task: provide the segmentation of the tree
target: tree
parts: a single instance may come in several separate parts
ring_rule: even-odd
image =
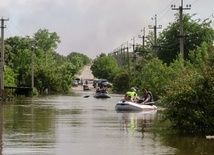
[[[153,93],[154,96],[161,97],[165,95],[165,89],[170,83],[173,78],[173,70],[164,63],[159,59],[155,58],[147,60],[143,59],[138,62],[136,66],[136,78],[132,78],[132,79],[130,82],[131,85],[129,86],[136,86],[139,88],[145,88],[149,90]]]
[[[15,73],[14,72],[11,68],[7,67],[5,70],[4,75],[5,82],[5,86],[16,86],[17,78],[17,74]]]
[[[131,74],[127,71],[119,71],[121,72],[117,72],[114,76],[113,81],[113,91],[119,93],[126,93],[124,92],[130,89],[129,83],[130,85],[131,79]]]
[[[90,59],[85,55],[80,53],[74,52],[70,53],[67,57],[68,61],[70,62],[76,66],[77,66],[78,69],[82,68],[84,66],[89,64],[90,63]]]
[[[164,112],[164,117],[171,122],[172,127],[180,132],[184,133],[188,133],[204,135],[213,134],[214,132],[213,125],[214,127],[214,118],[213,114],[214,108],[214,67],[213,69],[214,63],[214,53],[213,46],[209,46],[209,45],[204,43],[203,45],[196,50],[191,51],[189,56],[192,63],[185,66],[186,69],[176,78],[170,84],[167,89],[167,93],[164,98],[163,102],[166,108]]]
[[[91,67],[92,73],[95,77],[100,78],[109,79],[111,72],[114,72],[112,71],[118,68],[117,62],[115,58],[111,56],[102,56],[97,58],[94,61],[92,66]]]
[[[60,42],[58,35],[54,32],[50,32],[46,29],[42,30],[41,29],[36,32],[32,38],[28,36],[24,37],[16,37],[18,36],[7,38],[5,41],[5,64],[6,68],[5,75],[5,86],[27,87],[31,87],[32,71],[32,53],[34,56],[34,87],[41,93],[43,93],[44,89],[47,88],[51,91],[58,92],[68,92],[72,84],[72,80],[74,79],[74,75],[85,65],[90,62],[90,59],[86,56],[82,54],[78,53],[73,54],[76,55],[70,59],[59,54],[55,52],[55,50]]]
[[[29,84],[25,78],[30,76],[28,75],[31,68],[31,39],[28,37],[22,38],[24,37],[18,37],[14,36],[16,37],[11,37],[5,40],[5,62],[6,68],[11,68],[15,74],[16,76],[16,85],[19,86],[30,86],[30,82]],[[10,84],[7,81],[7,79],[5,79],[6,83]],[[11,76],[13,76],[12,74]]]
[[[34,51],[35,59],[38,57],[40,58],[36,60],[38,65],[43,64],[48,65],[52,60],[51,56],[53,52],[54,54],[56,49],[57,49],[58,45],[61,41],[60,42],[60,37],[58,36],[56,32],[50,32],[46,29],[39,29],[34,35],[32,41],[32,46]]]
[[[102,53],[98,56],[97,57],[97,58],[102,57],[108,56],[104,53]]]
[[[199,46],[200,46],[202,42],[206,42],[210,44],[212,44],[214,40],[214,31],[211,26],[211,21],[207,20],[201,21],[200,19],[194,20],[192,19],[194,15],[192,16],[185,14],[184,17],[184,34],[185,38],[184,51],[184,59],[187,60],[189,59],[188,55],[190,50],[194,50]],[[168,65],[175,60],[178,55],[180,51],[179,50],[179,17],[177,13],[175,17],[175,22],[169,24],[169,25],[160,35],[158,39],[159,45],[160,45],[160,49],[158,51],[158,56],[163,62],[168,64]]]

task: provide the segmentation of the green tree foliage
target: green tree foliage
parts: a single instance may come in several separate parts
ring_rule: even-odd
[[[88,65],[92,62],[91,61],[86,55],[80,53],[74,52],[71,53],[66,57],[69,63],[73,65],[70,65],[70,69],[69,69],[71,74],[73,77],[86,65]],[[72,79],[75,80],[74,78]]]
[[[131,86],[136,86],[141,89],[145,88],[149,90],[156,96],[159,98],[165,95],[165,89],[173,77],[173,70],[170,68],[160,60],[156,58],[154,58],[150,60],[141,59],[143,60],[138,61],[136,68],[137,68],[136,78],[133,78],[131,82]],[[144,66],[142,65],[143,63],[144,65]]]
[[[115,58],[111,56],[103,56],[96,58],[94,61],[92,66],[91,67],[92,73],[95,77],[100,78],[109,79],[110,77],[110,75],[113,71],[118,69],[118,66]]]
[[[208,46],[207,44],[204,44],[196,50],[191,51],[189,56],[192,63],[192,65],[186,65],[186,71],[182,71],[184,72],[172,82],[170,86],[168,86],[167,93],[163,101],[166,107],[165,114],[165,118],[171,121],[172,127],[180,132],[186,133],[199,134],[213,134],[214,132],[213,128],[214,122],[214,118],[213,114],[214,108],[214,66],[214,52],[213,47]]]
[[[127,71],[119,71],[121,72],[117,72],[114,77],[112,82],[113,84],[113,91],[119,93],[126,93],[124,92],[130,89],[130,87],[131,77],[132,77],[130,73]]]
[[[194,15],[192,16],[185,14],[184,17],[184,34],[185,38],[184,51],[184,57],[187,61],[189,59],[188,55],[190,50],[194,50],[199,46],[200,46],[202,42],[206,42],[210,44],[212,44],[214,40],[214,31],[211,26],[211,21],[206,20],[202,21],[199,19],[194,20],[192,19]],[[180,28],[179,21],[179,17],[177,13],[175,22],[169,24],[169,26],[164,30],[160,34],[160,38],[159,36],[158,41],[160,48],[158,51],[158,56],[163,62],[168,64],[168,65],[175,60],[178,55],[180,51],[179,46],[179,26]]]
[[[46,29],[39,29],[34,35],[32,41],[32,49],[34,53],[35,57],[35,61],[38,66],[43,65],[43,64],[47,66],[49,64],[53,61],[52,56],[54,52],[55,54],[55,49],[57,48],[59,43],[61,42],[59,36],[55,33],[57,32],[50,32]]]
[[[76,66],[78,70],[84,66],[90,64],[90,59],[85,55],[80,53],[74,52],[70,53],[67,57],[68,61],[75,65]]]
[[[4,78],[8,80],[5,80],[4,84],[7,86],[16,86],[17,76],[16,72],[15,74],[14,72],[11,68],[7,67],[5,70],[4,74]]]
[[[104,53],[102,53],[98,56],[97,57],[97,58],[102,57],[108,56]]]
[[[5,40],[5,64],[7,69],[5,73],[5,86],[27,87],[31,87],[32,69],[32,55],[33,53],[34,67],[34,85],[37,90],[41,93],[47,88],[51,91],[56,92],[68,92],[72,84],[72,80],[74,79],[74,75],[86,64],[90,62],[90,59],[86,56],[82,54],[74,53],[76,54],[71,54],[67,57],[62,56],[55,52],[55,50],[60,42],[60,38],[58,36],[55,32],[50,32],[46,29],[41,29],[36,32],[32,38],[28,36],[24,37],[11,37]]]
[[[56,32],[50,32],[46,29],[39,29],[34,35],[34,42],[33,44],[37,46],[39,46],[39,48],[42,48],[44,52],[50,51],[54,51],[58,46],[59,43],[61,42],[59,37]]]
[[[27,77],[31,68],[31,41],[29,37],[24,38],[20,37],[11,37],[5,40],[5,60],[7,68],[11,68],[13,71],[17,76],[18,77],[15,77],[17,82],[16,85],[19,86],[29,86],[25,77]],[[6,83],[8,79],[9,82],[9,79],[5,78]]]

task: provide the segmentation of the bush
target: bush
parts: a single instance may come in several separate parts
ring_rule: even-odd
[[[199,135],[214,134],[214,117],[213,113],[214,109],[214,68],[213,53],[212,51],[209,53],[206,48],[206,52],[210,55],[206,58],[201,56],[200,52],[205,52],[198,50],[197,54],[195,55],[197,62],[194,63],[195,69],[190,69],[185,73],[184,73],[178,78],[174,80],[168,88],[166,96],[163,98],[163,102],[166,108],[164,112],[164,117],[172,122],[172,127],[180,132],[185,133],[197,134]],[[203,61],[199,61],[199,59],[203,59]],[[200,58],[196,56],[199,54]]]
[[[115,92],[122,93],[126,93],[123,91],[126,91],[130,89],[129,87],[130,79],[131,81],[131,76],[129,72],[127,71],[123,71],[125,72],[120,72],[116,74],[113,80],[113,91]]]

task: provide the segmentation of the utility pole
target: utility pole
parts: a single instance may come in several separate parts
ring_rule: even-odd
[[[40,40],[38,40],[32,43],[34,44],[31,46],[31,87],[33,91],[34,85],[34,60],[35,52],[37,48],[38,43],[39,45]]]
[[[120,60],[119,55],[119,48],[116,48],[117,61],[120,66],[119,62],[119,58]]]
[[[31,51],[32,52],[31,55],[32,53],[31,58],[31,87],[33,91],[34,85],[34,52],[35,46],[32,46]]]
[[[4,28],[6,28],[6,26],[4,26],[4,21],[8,21],[10,19],[7,19],[1,18],[1,65],[0,69],[1,75],[1,82],[0,83],[1,87],[1,91],[4,91]]]
[[[135,37],[133,37],[132,41],[133,39],[133,60],[132,58],[134,65],[134,79],[136,76],[135,77],[136,69],[136,59],[135,46]]]
[[[133,54],[135,51],[135,37],[134,37],[130,40],[133,40],[133,46],[132,44],[133,48]]]
[[[145,34],[145,26],[143,30],[140,31],[144,33],[143,34],[142,36],[140,35],[137,36],[140,38],[142,38],[142,56],[143,54],[143,53],[145,50],[144,51],[145,47],[145,37],[146,39]]]
[[[125,48],[125,44],[124,42],[121,46],[121,58],[122,66],[125,70],[126,62],[126,56],[125,52],[126,46]]]
[[[127,65],[126,58],[126,50],[125,52],[126,48],[126,43],[123,43],[124,47],[123,48],[123,58],[124,70],[126,67],[126,63]]]
[[[179,16],[180,28],[180,36],[179,34],[180,42],[180,53],[183,59],[184,59],[184,36],[185,38],[184,34],[183,21],[183,10],[187,10],[188,8],[188,11],[191,7],[191,5],[186,5],[186,8],[183,8],[183,0],[181,0],[181,6],[177,7],[179,8],[174,8],[176,7],[175,5],[171,5],[172,10],[179,10],[179,14],[180,18]]]
[[[129,44],[127,40],[127,55],[128,67],[129,72],[130,70],[130,64],[129,51]]]
[[[123,48],[123,44],[121,44],[120,47],[120,66],[123,67],[123,61],[122,54]]]
[[[162,27],[162,25],[159,25],[157,28],[157,15],[155,15],[155,20],[154,18],[155,22],[155,25],[153,27],[150,25],[149,24],[149,29],[154,29],[154,47],[153,45],[154,49],[154,57],[157,57],[157,46],[158,48],[157,43],[157,29],[161,29]],[[153,18],[152,19],[153,21]]]

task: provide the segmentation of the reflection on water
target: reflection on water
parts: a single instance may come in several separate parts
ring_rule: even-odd
[[[213,141],[207,141],[206,139],[202,138],[171,136],[167,134],[153,132],[149,129],[153,128],[153,121],[161,118],[159,111],[142,112],[134,113],[117,113],[114,108],[117,101],[121,99],[122,96],[112,94],[112,98],[108,99],[97,99],[93,98],[93,93],[89,92],[82,92],[77,94],[64,96],[50,96],[35,98],[25,98],[9,103],[4,103],[0,104],[0,154],[7,155],[65,155],[72,154],[79,155],[92,154],[107,155],[111,154],[115,155],[119,154],[130,155],[136,155],[149,154],[153,155],[166,154],[178,154],[176,155],[190,154],[190,155],[203,153],[209,154],[213,145]],[[84,98],[85,94],[90,96],[88,98]]]
[[[147,129],[151,127],[152,121],[155,118],[157,110],[153,110],[151,111],[131,113],[127,112],[118,113],[119,121],[120,119],[121,130],[123,130],[127,132],[131,132],[133,135],[135,131],[144,133],[146,130]]]

